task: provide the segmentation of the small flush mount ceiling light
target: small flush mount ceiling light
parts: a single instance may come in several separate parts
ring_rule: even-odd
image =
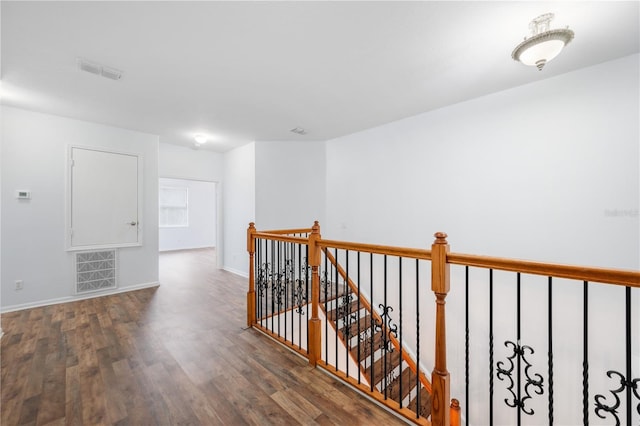
[[[296,127],[290,130],[290,131],[297,134],[302,135],[306,135],[307,133],[307,132],[304,128],[298,127]]]
[[[194,143],[195,147],[198,147],[207,142],[208,138],[204,135],[200,134],[196,134],[194,137]]]
[[[512,58],[526,65],[535,66],[540,70],[550,61],[560,53],[566,44],[573,40],[574,36],[574,32],[567,28],[550,30],[550,23],[554,16],[553,12],[538,16],[528,25],[532,32],[530,37],[526,38],[512,51]]]

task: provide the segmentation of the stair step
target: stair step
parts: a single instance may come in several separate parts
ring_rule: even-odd
[[[359,301],[355,300],[350,303],[346,306],[342,305],[337,307],[339,308],[333,310],[328,313],[328,318],[333,321],[339,320],[343,318],[348,314],[350,314],[358,312],[358,307]]]
[[[419,411],[420,416],[424,417],[428,417],[431,413],[431,396],[426,389],[427,388],[422,387],[420,393],[420,405],[421,407]],[[409,404],[407,408],[416,413],[417,399],[418,401],[417,395]]]
[[[345,336],[344,327],[341,328],[340,331],[344,338],[347,340],[361,333],[370,326],[371,320],[371,316],[367,314],[366,316],[362,317],[358,320],[352,322],[348,328],[348,336]]]
[[[328,288],[325,301],[325,296],[324,291],[322,288],[320,291],[320,296],[319,300],[324,303],[328,303],[332,302],[336,300],[336,296],[335,287],[332,287]],[[339,286],[338,289],[337,297],[338,299],[343,296],[346,292],[343,286]]]
[[[400,355],[398,350],[394,350],[393,352],[387,352],[381,356],[381,358],[376,361],[373,366],[373,370],[374,374],[370,381],[377,385],[377,384],[382,382],[382,385],[384,385],[384,381],[385,373],[388,375],[390,373],[400,364]],[[380,392],[384,393],[384,388],[382,388]],[[367,372],[370,373],[370,369],[367,369]]]
[[[375,353],[380,347],[382,343],[382,339],[383,335],[382,331],[379,331],[372,336],[374,337],[369,337],[363,341],[360,341],[359,348],[360,346],[360,357],[359,361],[363,361],[373,353]],[[358,357],[358,344],[356,343],[351,349],[351,354],[357,361]],[[372,341],[373,343],[373,349],[372,346]]]
[[[417,375],[406,365],[401,374],[388,386],[388,390],[387,397],[392,399],[399,403],[402,399],[403,401],[410,392],[410,391],[416,387],[416,381]],[[399,393],[402,389],[402,394]]]

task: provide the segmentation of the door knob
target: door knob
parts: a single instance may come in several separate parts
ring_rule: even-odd
[[[129,225],[133,226],[137,226],[135,225],[139,224],[135,221],[131,221],[129,224]]]

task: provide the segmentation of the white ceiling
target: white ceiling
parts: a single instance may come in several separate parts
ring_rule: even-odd
[[[433,2],[88,2],[1,2],[1,52],[2,104],[126,128],[159,135],[161,142],[190,145],[195,132],[207,133],[217,141],[208,148],[222,152],[254,140],[326,140],[483,95],[639,52],[639,1],[561,2]],[[545,12],[555,12],[554,28],[568,26],[575,31],[575,40],[541,72],[513,61],[509,54],[528,32],[529,20]],[[78,56],[125,71],[123,78],[116,82],[77,70]],[[288,131],[297,126],[308,130],[306,137]]]

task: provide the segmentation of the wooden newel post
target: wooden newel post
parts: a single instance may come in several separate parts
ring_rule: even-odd
[[[447,254],[449,250],[449,246],[446,240],[447,234],[439,232],[434,235],[436,239],[432,245],[431,255],[432,261],[432,290],[435,294],[436,304],[435,357],[435,367],[432,373],[432,400],[431,421],[434,426],[450,426],[450,379],[446,363],[446,335],[445,312],[445,299],[450,288],[450,268],[447,262]]]
[[[255,302],[256,304],[255,293],[255,264],[254,260],[255,250],[255,239],[253,235],[256,231],[255,224],[251,222],[247,230],[247,250],[249,254],[249,287],[247,295],[247,326],[251,327],[256,321]]]
[[[309,256],[308,263],[311,267],[312,277],[312,293],[311,297],[312,309],[311,317],[308,322],[308,337],[309,363],[315,367],[321,358],[321,322],[319,318],[319,305],[320,287],[319,268],[321,260],[321,250],[317,243],[321,238],[319,222],[315,221],[310,235],[308,244],[309,250]]]

